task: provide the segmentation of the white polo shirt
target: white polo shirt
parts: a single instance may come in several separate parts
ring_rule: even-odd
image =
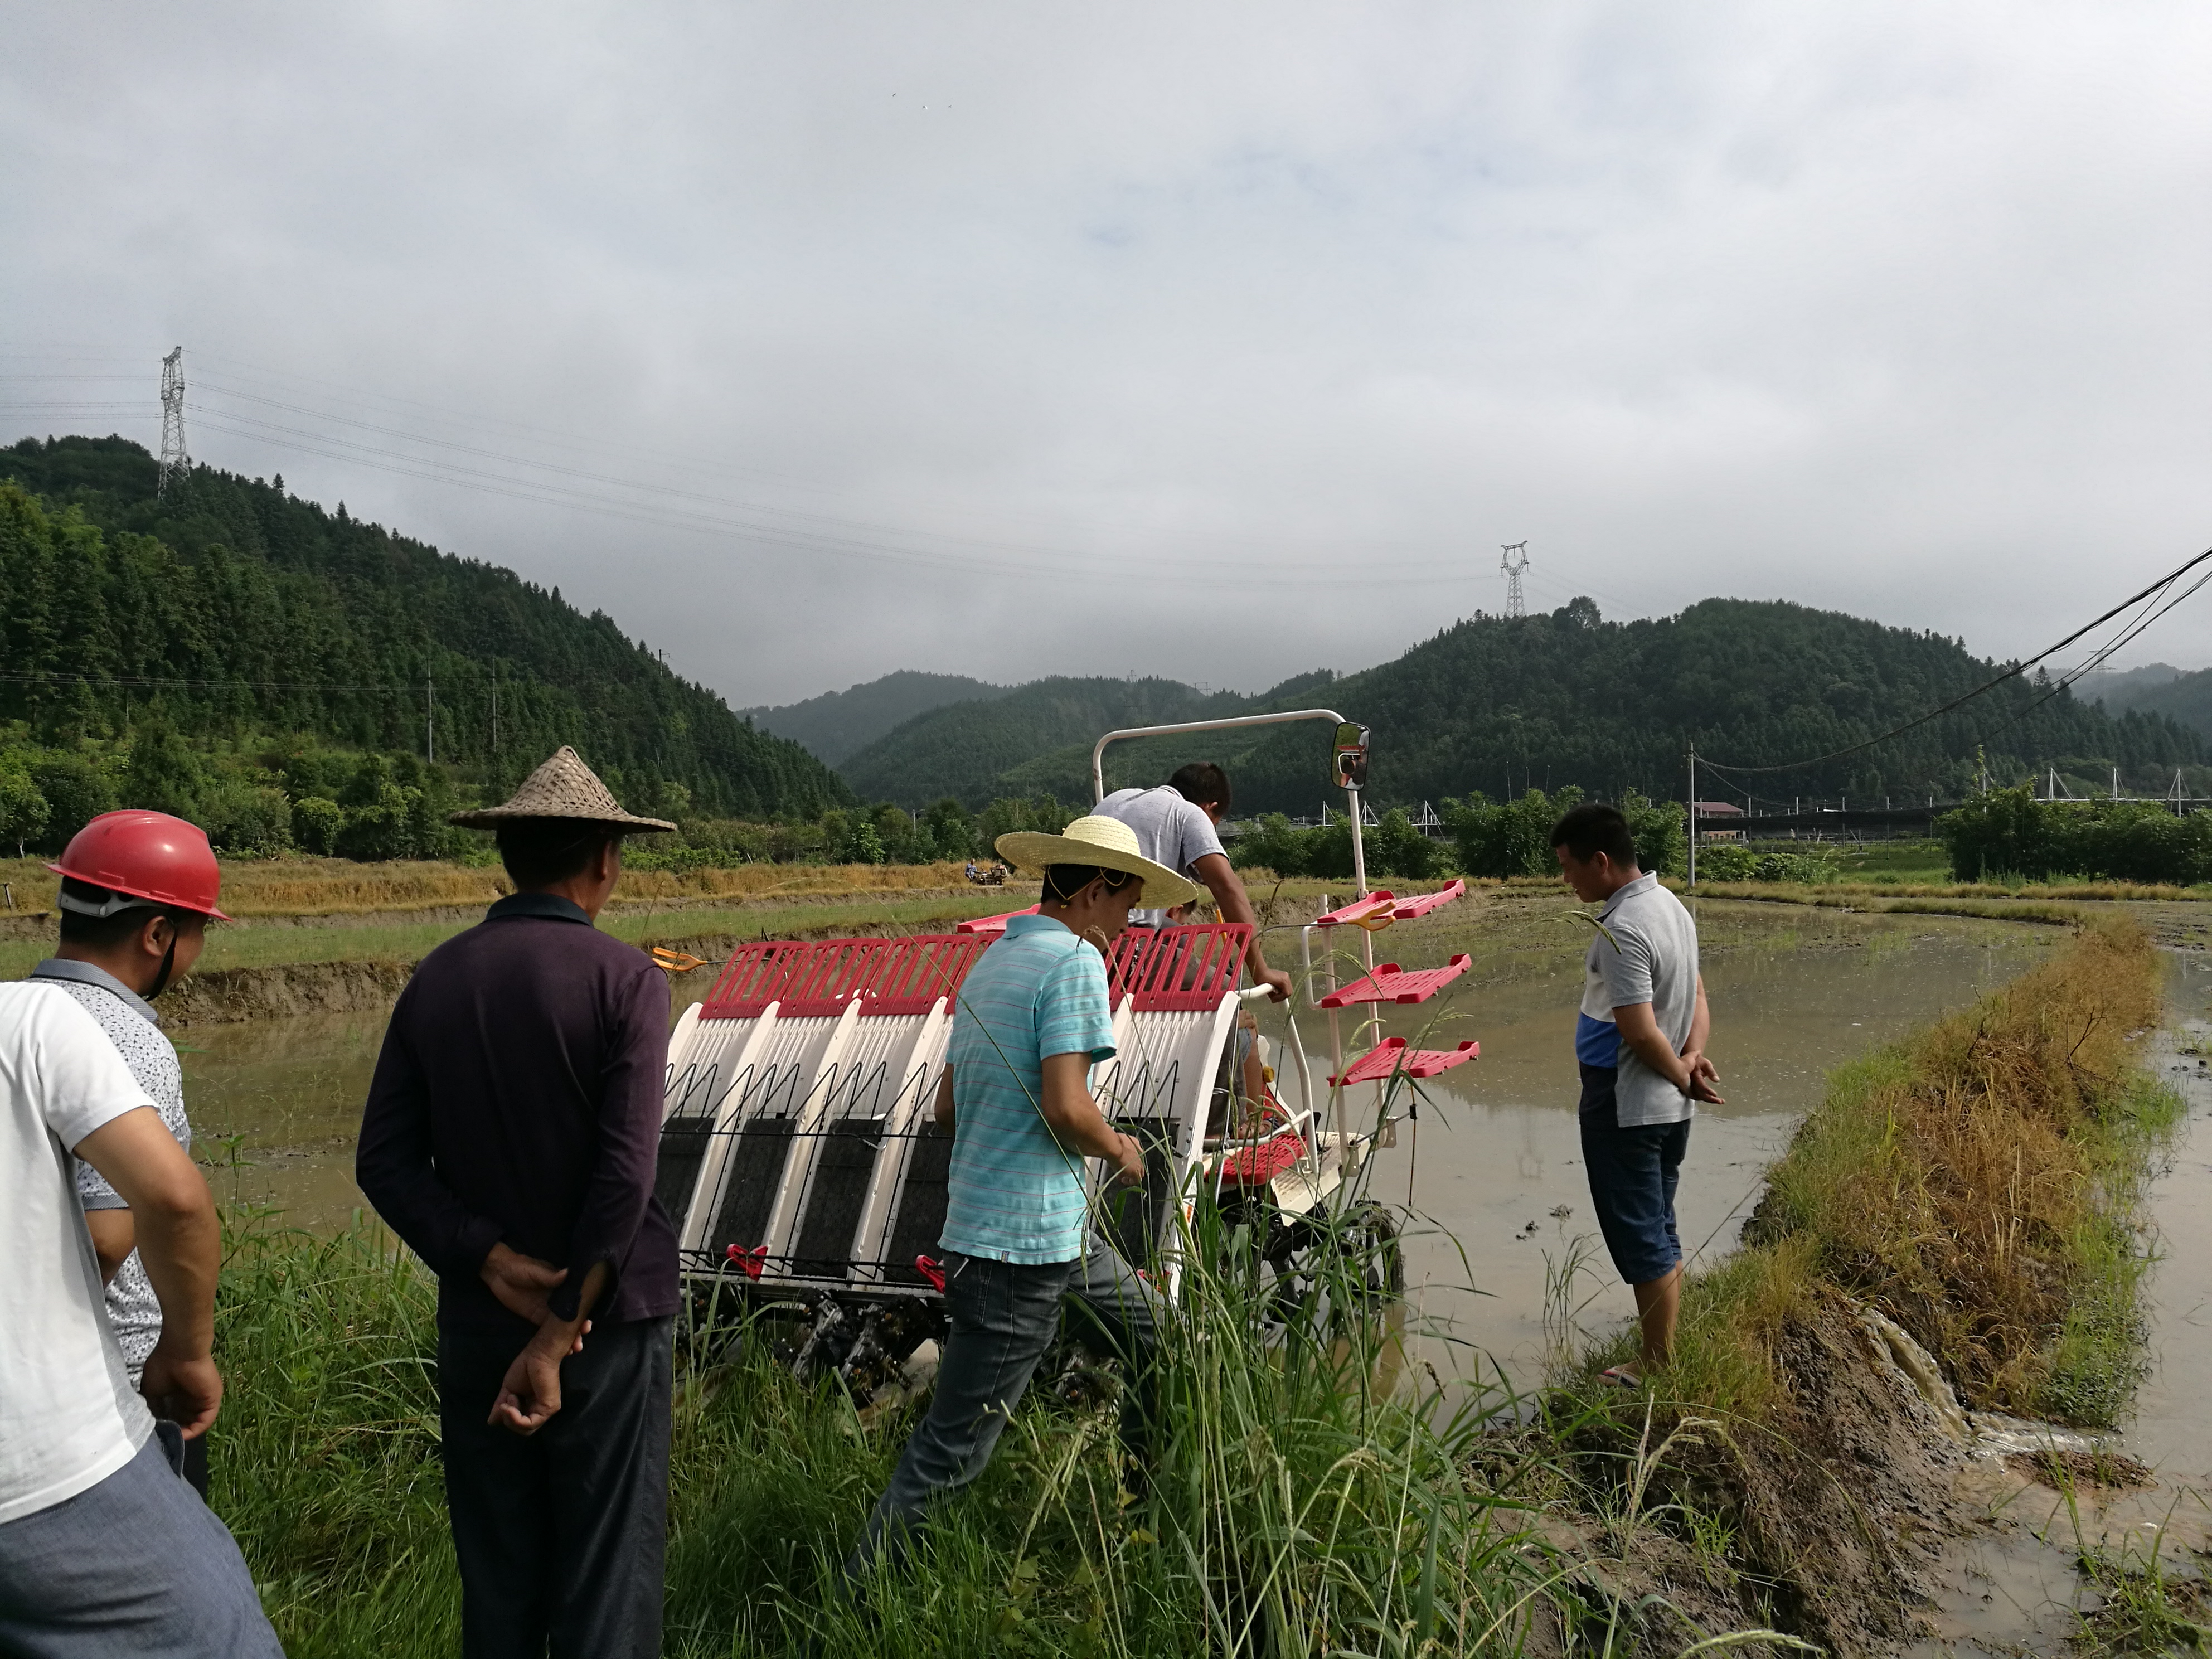
[[[131,1461],[153,1431],[150,1412],[134,1389],[108,1322],[97,1261],[76,1189],[73,1151],[88,1135],[127,1111],[155,1104],[92,1015],[58,984],[19,981],[0,985],[0,1525],[36,1513],[94,1486]]]

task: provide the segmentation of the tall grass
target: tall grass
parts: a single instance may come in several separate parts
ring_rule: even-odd
[[[1500,1454],[1488,1428],[1513,1402],[1497,1393],[1447,1393],[1425,1369],[1420,1387],[1395,1387],[1403,1334],[1340,1285],[1346,1316],[1268,1334],[1267,1283],[1249,1238],[1207,1219],[1183,1295],[1163,1333],[1162,1439],[1146,1498],[1125,1489],[1111,1407],[1039,1382],[982,1480],[921,1532],[911,1563],[844,1593],[838,1568],[912,1427],[914,1407],[866,1416],[832,1380],[802,1383],[776,1356],[777,1326],[767,1318],[698,1316],[679,1335],[666,1651],[686,1655],[1318,1655],[1511,1654],[1576,1622],[1571,1577],[1537,1537],[1534,1513],[1559,1480],[1536,1449]],[[230,1389],[212,1443],[216,1504],[239,1537],[290,1653],[442,1655],[453,1651],[459,1601],[438,1475],[433,1281],[372,1230],[320,1241],[260,1222],[234,1234],[219,1305],[218,1341]]]

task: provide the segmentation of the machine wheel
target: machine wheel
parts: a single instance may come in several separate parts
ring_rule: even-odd
[[[1268,1237],[1261,1259],[1262,1315],[1270,1331],[1288,1334],[1294,1329],[1329,1337],[1346,1336],[1382,1318],[1389,1307],[1402,1297],[1406,1279],[1397,1225],[1385,1206],[1364,1199],[1334,1213],[1323,1207],[1279,1221]]]

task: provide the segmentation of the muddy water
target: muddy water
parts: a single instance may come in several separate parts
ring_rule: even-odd
[[[1376,1194],[1427,1218],[1408,1242],[1408,1280],[1427,1319],[1451,1322],[1460,1375],[1500,1368],[1523,1387],[1541,1378],[1547,1279],[1578,1261],[1572,1296],[1584,1334],[1607,1328],[1633,1315],[1633,1298],[1612,1270],[1597,1237],[1577,1139],[1578,1075],[1571,1048],[1580,975],[1565,966],[1552,976],[1462,991],[1439,1020],[1436,1004],[1395,1011],[1385,1029],[1434,1048],[1477,1037],[1481,1058],[1431,1079],[1421,1123],[1401,1125],[1397,1148],[1380,1152],[1372,1176]],[[1730,1249],[1760,1189],[1762,1171],[1783,1147],[1797,1118],[1818,1099],[1826,1072],[2021,973],[2057,942],[2040,930],[1936,930],[1881,935],[1862,948],[1746,950],[1714,955],[1704,970],[1715,1019],[1711,1048],[1728,1104],[1699,1109],[1677,1200],[1684,1247],[1709,1259]]]

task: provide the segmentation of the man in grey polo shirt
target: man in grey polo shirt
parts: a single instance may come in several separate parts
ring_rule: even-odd
[[[1574,807],[1558,822],[1550,838],[1565,878],[1580,900],[1601,905],[1589,951],[1575,1045],[1582,1083],[1579,1128],[1594,1204],[1612,1261],[1636,1292],[1644,1371],[1665,1364],[1671,1353],[1678,1313],[1682,1259],[1674,1202],[1697,1101],[1723,1103],[1713,1087],[1717,1075],[1705,1054],[1711,1019],[1698,965],[1695,921],[1673,894],[1639,868],[1632,836],[1622,815],[1611,806],[1593,803]],[[1640,1387],[1641,1375],[1624,1366],[1604,1373],[1610,1381]]]

